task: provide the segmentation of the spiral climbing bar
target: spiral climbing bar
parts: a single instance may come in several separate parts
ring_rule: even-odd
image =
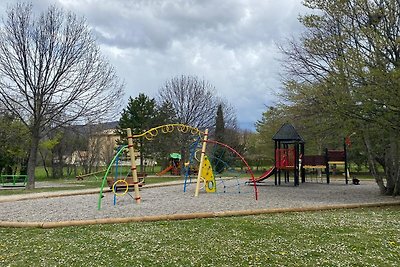
[[[175,130],[182,133],[190,133],[194,135],[198,135],[200,136],[204,135],[204,132],[194,127],[182,124],[165,124],[167,125],[163,125],[152,128],[141,134],[137,134],[132,136],[132,138],[136,138],[143,137],[147,139],[147,140],[151,140],[159,134],[160,132],[165,134],[173,132]]]

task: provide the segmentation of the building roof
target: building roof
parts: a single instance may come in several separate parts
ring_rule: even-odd
[[[304,141],[303,139],[298,133],[294,127],[294,126],[289,123],[286,123],[281,126],[281,127],[275,134],[272,138],[274,141],[278,141],[286,143],[292,143],[297,142],[304,143]]]

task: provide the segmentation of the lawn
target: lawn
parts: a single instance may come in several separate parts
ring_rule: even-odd
[[[1,241],[0,248],[0,266],[7,266],[398,266],[400,251],[400,206],[383,208],[276,214],[240,217],[144,223],[136,223],[112,225],[98,225],[52,229],[26,229],[0,228]]]

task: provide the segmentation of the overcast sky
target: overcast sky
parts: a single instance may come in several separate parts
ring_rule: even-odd
[[[303,29],[298,21],[299,14],[304,13],[305,9],[301,4],[301,0],[89,0],[33,0],[34,9],[40,11],[47,7],[50,3],[54,3],[81,16],[86,17],[88,25],[93,29],[103,53],[115,68],[119,77],[126,82],[125,100],[130,96],[135,97],[140,93],[144,93],[150,97],[156,97],[158,91],[166,81],[176,76],[193,75],[205,80],[214,85],[218,96],[227,100],[237,111],[239,127],[253,130],[255,122],[260,119],[266,105],[272,105],[275,98],[274,94],[281,87],[279,75],[280,68],[279,53],[276,44],[283,42],[285,38],[297,35]],[[1,16],[5,13],[6,5],[17,2],[10,0],[0,2]]]

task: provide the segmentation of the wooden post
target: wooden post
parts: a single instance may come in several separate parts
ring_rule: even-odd
[[[200,160],[197,180],[195,192],[195,197],[197,197],[199,193],[200,187],[201,177],[202,169],[204,161],[204,158],[206,150],[206,142],[208,138],[208,129],[206,129],[204,135],[204,137],[202,147],[201,156]]]
[[[137,204],[140,204],[141,200],[139,188],[137,173],[137,169],[136,164],[134,152],[133,142],[132,138],[133,139],[132,133],[130,128],[127,128],[127,132],[128,144],[129,151],[131,163],[131,171],[134,185],[135,199]]]

